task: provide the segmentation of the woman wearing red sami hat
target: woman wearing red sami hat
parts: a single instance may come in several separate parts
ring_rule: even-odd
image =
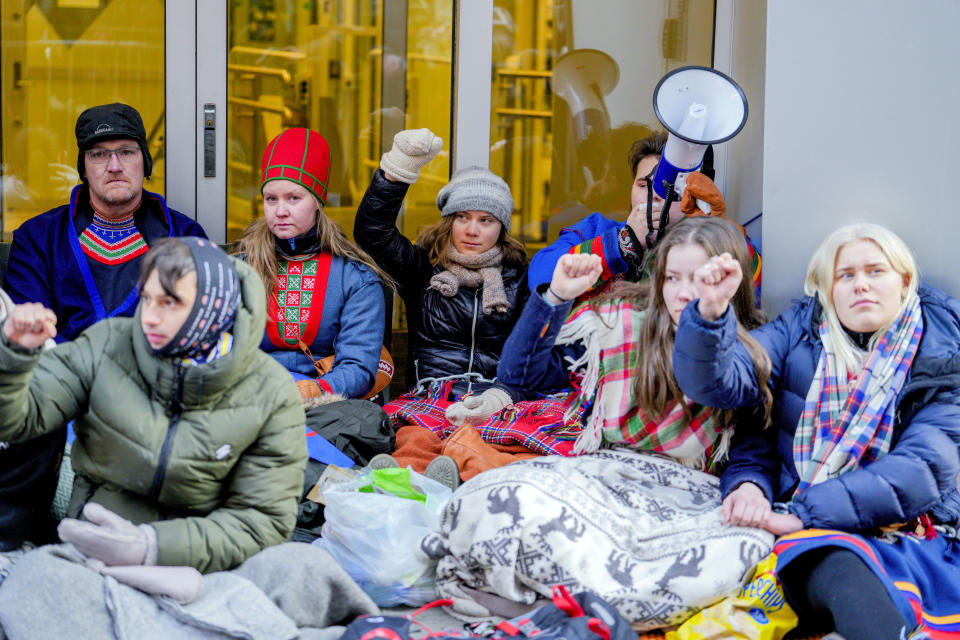
[[[346,398],[362,398],[374,387],[383,340],[385,309],[382,280],[390,282],[367,254],[351,242],[339,226],[322,212],[328,190],[330,155],[328,142],[318,133],[303,127],[285,130],[268,144],[262,160],[261,190],[264,200],[264,216],[249,225],[233,250],[244,257],[263,280],[267,294],[267,327],[261,347],[302,380],[298,382],[303,398],[335,393]],[[318,378],[314,361],[334,355],[332,368]]]

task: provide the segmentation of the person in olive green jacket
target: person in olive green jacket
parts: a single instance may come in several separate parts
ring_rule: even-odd
[[[204,573],[233,568],[258,551],[286,540],[293,529],[307,456],[304,433],[305,416],[297,389],[284,368],[258,349],[265,323],[265,294],[259,277],[245,264],[229,257],[206,239],[182,238],[159,241],[144,261],[140,282],[140,302],[134,318],[114,318],[95,324],[73,341],[41,353],[42,341],[55,335],[56,317],[40,304],[15,305],[0,331],[0,441],[23,441],[60,427],[73,418],[77,437],[71,454],[76,477],[68,515],[59,528],[61,538],[108,568],[160,565],[192,567]]]

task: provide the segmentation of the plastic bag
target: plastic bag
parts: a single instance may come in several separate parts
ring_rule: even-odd
[[[699,612],[687,620],[677,630],[666,633],[666,640],[780,640],[797,625],[798,618],[785,600],[781,585],[775,572],[777,558],[775,554],[771,554],[756,566],[753,577],[736,596],[731,596]]]
[[[320,538],[313,543],[330,553],[344,569],[379,606],[422,605],[436,598],[435,581],[436,561],[429,558],[420,550],[420,541],[428,534],[439,530],[440,515],[452,493],[448,487],[408,469],[384,469],[362,475],[355,480],[332,487],[324,492],[325,519]],[[384,487],[394,488],[410,487],[420,496],[400,497],[388,492]],[[404,483],[403,475],[409,475],[409,480]]]

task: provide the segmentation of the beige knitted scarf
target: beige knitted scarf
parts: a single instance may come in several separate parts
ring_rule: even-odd
[[[456,295],[460,287],[476,288],[483,284],[482,309],[484,314],[495,312],[503,313],[510,309],[501,274],[502,251],[497,245],[479,255],[468,255],[460,253],[451,243],[448,249],[447,256],[452,263],[449,268],[434,275],[430,281],[430,286],[448,298]]]

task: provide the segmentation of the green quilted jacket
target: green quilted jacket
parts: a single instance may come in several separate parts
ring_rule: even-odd
[[[232,260],[242,283],[243,302],[237,313],[232,351],[217,361],[196,366],[182,365],[179,358],[157,358],[139,328],[139,307],[134,318],[114,318],[95,324],[73,341],[44,352],[24,350],[8,342],[0,329],[0,440],[22,441],[62,427],[73,418],[76,437],[71,460],[77,476],[68,513],[75,518],[87,501],[97,502],[135,523],[150,523],[158,532],[158,565],[190,565],[205,573],[232,568],[263,548],[285,541],[293,530],[307,456],[304,431],[305,417],[297,389],[288,371],[258,348],[265,324],[265,293],[258,277],[247,264]]]

